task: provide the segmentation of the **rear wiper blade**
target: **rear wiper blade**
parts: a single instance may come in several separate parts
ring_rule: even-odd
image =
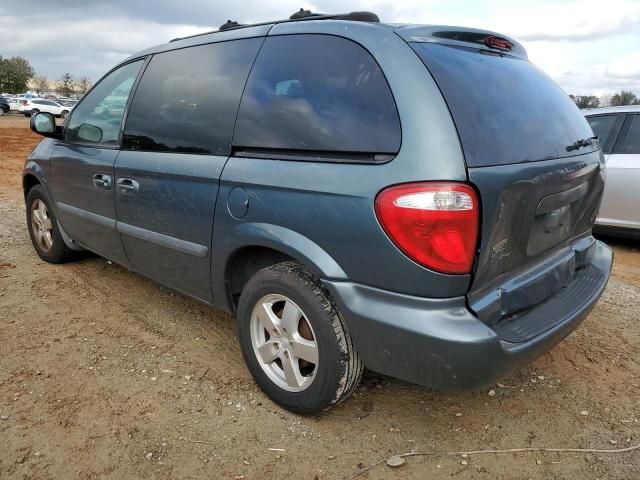
[[[591,145],[596,141],[599,140],[598,136],[594,136],[589,138],[583,139],[577,141],[573,144],[566,147],[566,151],[569,152]]]

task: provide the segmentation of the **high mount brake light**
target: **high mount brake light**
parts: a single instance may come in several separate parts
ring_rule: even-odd
[[[513,45],[510,41],[504,38],[495,36],[487,36],[484,40],[485,45],[491,48],[495,48],[497,49],[509,51],[512,49]]]
[[[384,230],[401,251],[418,263],[430,269],[444,273],[457,274],[469,274],[473,264],[478,234],[479,214],[476,194],[470,186],[458,183],[433,183],[425,182],[399,185],[388,188],[379,193],[375,202],[376,214]]]

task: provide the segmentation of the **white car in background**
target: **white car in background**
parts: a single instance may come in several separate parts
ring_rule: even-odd
[[[628,236],[640,237],[640,105],[602,108],[584,110],[583,113],[590,124],[595,135],[599,137],[607,165],[607,173],[604,192],[596,224],[600,231]]]
[[[10,107],[10,111],[14,112],[19,110],[19,99],[16,97],[9,97],[8,99],[8,103]]]
[[[29,117],[33,114],[40,112],[52,113],[50,114],[64,118],[70,113],[72,107],[62,105],[56,101],[38,98],[29,99],[24,98],[19,101],[19,112]]]

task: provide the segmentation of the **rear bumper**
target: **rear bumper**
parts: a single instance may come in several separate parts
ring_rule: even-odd
[[[591,262],[568,287],[518,318],[510,321],[514,324],[505,330],[512,332],[514,325],[526,326],[528,322],[546,315],[557,315],[545,330],[524,342],[518,343],[507,341],[501,328],[491,328],[469,311],[464,297],[445,299],[427,299],[390,292],[352,283],[324,281],[340,308],[356,347],[366,367],[373,371],[436,389],[479,389],[492,384],[497,380],[530,363],[562,340],[581,323],[600,297],[608,281],[614,254],[605,244],[598,242]],[[588,279],[581,278],[581,274],[591,275]]]

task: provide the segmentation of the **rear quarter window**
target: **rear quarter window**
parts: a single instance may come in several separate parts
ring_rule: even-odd
[[[305,34],[267,37],[249,77],[240,106],[233,147],[305,151],[336,152],[361,152],[395,154],[400,149],[401,137],[400,124],[395,102],[382,71],[371,55],[361,46],[347,39],[326,35]]]
[[[544,73],[528,61],[511,56],[470,48],[431,43],[410,43],[423,61],[441,90],[450,109],[460,137],[468,167],[501,165],[565,157],[587,153],[590,149],[584,148],[568,152],[566,148],[578,140],[592,137],[591,130],[583,115],[564,91]]]

